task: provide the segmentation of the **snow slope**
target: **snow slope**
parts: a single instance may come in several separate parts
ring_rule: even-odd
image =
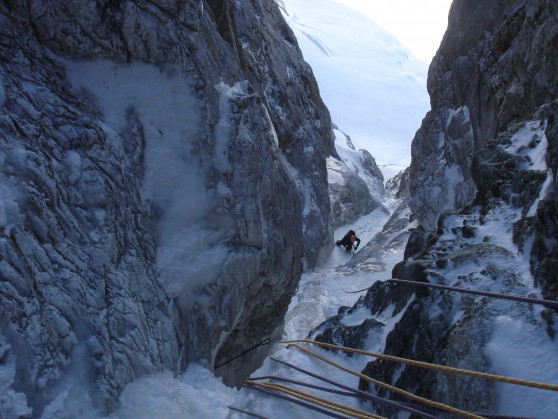
[[[391,178],[410,163],[410,143],[424,116],[429,109],[429,97],[426,90],[427,64],[418,60],[391,35],[364,15],[334,0],[283,0],[283,14],[296,36],[305,59],[312,67],[319,86],[321,95],[331,114],[333,122],[349,135],[357,148],[367,149],[376,159],[386,179]]]

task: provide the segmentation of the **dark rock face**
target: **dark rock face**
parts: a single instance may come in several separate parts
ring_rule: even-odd
[[[382,205],[378,198],[385,195],[385,189],[383,185],[383,176],[373,156],[367,150],[359,150],[359,166],[355,167],[355,162],[335,154],[327,160],[329,196],[331,208],[330,219],[330,225],[332,229],[355,222],[358,218],[371,212]],[[346,143],[350,150],[356,151],[350,137],[341,131],[336,130],[336,141]]]
[[[558,195],[555,188],[549,192],[547,197],[540,201],[536,213],[531,231],[535,237],[531,253],[532,259],[531,264],[536,284],[542,288],[544,299],[558,300],[558,246],[553,242],[558,234]],[[542,108],[539,114],[542,118],[546,118],[547,123],[545,133],[548,142],[546,160],[547,164],[555,181],[558,175],[558,105],[556,101],[548,106]],[[518,239],[517,241],[521,246],[523,241]],[[524,233],[523,237],[527,237]]]
[[[282,320],[303,268],[313,266],[321,246],[329,241],[326,157],[334,153],[330,115],[320,99],[316,83],[274,1],[57,1],[11,0],[0,4],[0,301],[0,367],[7,372],[0,401],[0,416],[5,416],[4,406],[13,406],[19,414],[37,416],[55,399],[57,407],[72,399],[87,399],[102,412],[113,410],[123,387],[137,376],[167,369],[179,372],[189,361],[205,359],[210,365],[230,357],[281,330]],[[160,121],[156,120],[159,110],[134,97],[147,90],[164,106]],[[169,263],[169,254],[183,247],[183,263]],[[158,155],[161,144],[167,144],[172,153]],[[169,168],[179,161],[180,170],[172,174]],[[233,381],[236,369],[224,373]],[[74,377],[87,377],[77,387]],[[166,172],[168,182],[157,182]]]
[[[558,56],[558,6],[551,2],[527,1],[503,1],[491,2],[457,0],[452,3],[449,20],[449,29],[429,69],[428,88],[431,97],[432,109],[427,115],[413,141],[411,172],[411,208],[426,229],[433,230],[440,213],[448,209],[462,209],[473,201],[478,185],[472,180],[471,167],[477,152],[513,124],[532,119],[539,107],[554,100],[558,95],[558,76],[553,68]]]
[[[355,326],[344,326],[340,323],[336,324],[330,320],[327,325],[323,325],[324,331],[315,337],[315,341],[340,345],[351,348],[362,348],[366,340],[371,334],[384,326],[382,323],[372,319],[367,319],[362,324]]]
[[[410,168],[407,168],[399,173],[394,177],[390,179],[386,182],[386,191],[390,193],[397,198],[408,198],[410,195],[409,186],[410,180],[409,176]]]
[[[94,403],[102,409],[111,410],[119,389],[137,375],[166,368],[177,369],[185,364],[180,352],[183,343],[177,332],[180,321],[176,308],[156,280],[155,269],[156,234],[154,222],[142,201],[139,192],[143,175],[143,142],[135,118],[131,114],[125,146],[129,152],[115,148],[99,125],[96,113],[69,90],[62,68],[46,57],[39,43],[26,28],[4,17],[2,27],[4,41],[1,48],[3,98],[0,125],[1,136],[2,186],[6,199],[2,204],[0,265],[2,294],[0,298],[2,309],[1,328],[17,366],[14,388],[26,395],[35,415],[64,387],[66,375],[79,374],[95,377],[91,394]]]
[[[540,286],[546,299],[558,299],[556,272],[558,248],[553,238],[557,230],[556,204],[557,144],[556,122],[558,89],[558,75],[553,67],[558,58],[558,6],[552,2],[518,1],[488,3],[479,1],[454,1],[450,14],[448,31],[430,68],[428,88],[431,96],[432,108],[413,141],[410,191],[412,196],[409,205],[423,227],[429,231],[435,230],[441,213],[450,210],[466,210],[472,206],[481,208],[481,219],[504,203],[513,207],[519,216],[513,227],[513,240],[520,251],[529,254],[530,268],[536,286]],[[452,119],[446,115],[464,111],[469,115],[463,119],[462,133],[451,129]],[[469,226],[464,226],[460,234],[475,235]]]
[[[299,174],[297,181],[303,194],[307,194],[303,214],[303,229],[305,260],[306,267],[311,269],[315,266],[321,249],[331,243],[331,234],[328,229],[329,201],[328,188],[323,186],[327,176],[325,159],[329,156],[336,156],[330,115],[319,94],[318,86],[310,67],[303,59],[294,35],[282,16],[275,1],[252,0],[241,4],[231,1],[226,2],[234,5],[237,34],[236,43],[240,59],[240,64],[248,80],[262,99],[268,112],[277,136],[279,146],[287,160]]]
[[[343,183],[333,182],[329,183],[332,210],[331,217],[331,227],[334,228],[352,223],[362,216],[371,212],[380,205],[372,196],[365,182],[359,176],[337,161],[329,164],[329,170],[341,176]]]
[[[554,178],[556,171],[554,126],[556,107],[553,101],[558,95],[557,73],[547,64],[557,61],[558,9],[554,3],[529,1],[504,2],[456,1],[451,8],[448,30],[429,71],[429,90],[433,107],[413,140],[409,206],[422,226],[411,234],[403,261],[394,269],[393,276],[410,280],[445,283],[457,280],[458,285],[473,289],[477,281],[489,278],[493,285],[507,289],[512,294],[526,294],[522,282],[532,274],[546,298],[557,299],[555,273],[556,247],[550,236],[556,231]],[[435,292],[420,293],[417,289],[416,297],[388,337],[384,351],[415,359],[428,359],[440,364],[461,365],[466,361],[470,369],[487,369],[490,365],[482,350],[490,341],[502,304],[451,295],[436,296]],[[397,383],[434,399],[471,410],[490,411],[495,409],[495,391],[492,386],[466,379],[450,382],[446,378],[408,368],[395,375],[395,366],[377,360],[366,368],[368,374],[391,382],[397,377]],[[553,315],[546,311],[538,317],[526,307],[516,306],[509,310],[539,328],[544,320],[549,339],[554,336]],[[520,251],[530,254],[530,268],[514,256],[516,249],[501,247],[488,231],[513,232],[510,238]],[[450,316],[458,307],[462,314],[457,319]]]

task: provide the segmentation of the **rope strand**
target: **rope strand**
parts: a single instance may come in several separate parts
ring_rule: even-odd
[[[318,359],[339,369],[349,373],[390,391],[404,396],[424,404],[428,406],[467,418],[480,419],[485,419],[484,417],[441,403],[430,400],[401,389],[352,370],[332,361],[296,344],[289,344],[286,348],[294,347]]]
[[[469,370],[446,366],[394,356],[371,352],[316,341],[305,339],[299,340],[277,342],[288,345],[298,343],[308,343],[331,349],[340,350],[347,352],[373,357],[381,359],[405,364],[439,371],[448,373],[452,373],[471,376],[488,380],[496,381],[553,391],[558,391],[558,385],[545,383],[534,381],[503,376],[499,375]]]
[[[436,419],[435,416],[429,415],[429,414],[399,402],[382,398],[344,385],[324,377],[301,368],[285,361],[272,357],[271,360],[280,363],[305,374],[323,381],[327,383],[349,391],[362,398],[397,409],[404,410],[427,419]]]
[[[524,302],[533,304],[542,305],[548,308],[558,309],[558,301],[539,299],[528,297],[517,296],[506,294],[502,294],[484,291],[480,291],[467,289],[456,287],[430,283],[397,279],[392,279],[381,281],[377,281],[383,284],[386,284],[390,282],[403,284],[407,285],[427,287],[445,290],[476,295],[485,296],[493,298]],[[346,291],[339,283],[339,286],[343,292],[350,294],[354,294],[363,292],[369,290],[371,286],[362,289],[351,291]]]
[[[558,309],[558,301],[540,299],[504,294],[466,289],[462,288],[443,285],[422,282],[396,279],[389,279],[384,282],[390,282],[403,284],[416,286],[420,286],[458,292],[490,297],[494,298],[511,300],[546,306],[546,307],[551,308]]]
[[[349,407],[341,404],[324,399],[280,384],[268,383],[263,383],[250,380],[245,381],[246,385],[259,387],[276,390],[300,399],[311,402],[319,406],[325,407],[340,413],[343,413],[353,417],[375,419],[387,419],[380,416],[354,408]]]
[[[322,414],[339,419],[347,419],[347,416],[343,416],[320,407],[296,399],[285,395],[278,392],[262,388],[250,386],[246,386],[245,388],[255,391],[263,393],[271,396],[285,400],[291,403],[296,404],[305,408],[322,413]]]

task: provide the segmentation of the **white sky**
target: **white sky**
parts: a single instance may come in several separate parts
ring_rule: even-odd
[[[426,63],[430,63],[439,46],[447,26],[447,17],[452,0],[337,0],[338,2],[349,6],[362,12],[393,35],[418,58]]]

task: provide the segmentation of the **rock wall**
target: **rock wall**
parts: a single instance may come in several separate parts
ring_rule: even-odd
[[[558,77],[553,69],[558,52],[556,45],[557,33],[557,6],[551,1],[497,1],[489,4],[479,0],[468,1],[456,0],[451,7],[448,23],[449,28],[429,69],[428,86],[432,109],[425,118],[412,143],[411,184],[411,207],[424,227],[429,230],[435,230],[437,218],[444,210],[461,209],[470,204],[475,197],[478,185],[472,178],[471,168],[476,152],[484,147],[487,142],[515,123],[531,119],[539,107],[554,100],[558,93]]]
[[[225,39],[233,39],[231,45],[238,56],[240,66],[251,85],[262,99],[272,121],[280,148],[290,165],[300,174],[298,181],[304,190],[305,198],[303,216],[305,267],[311,269],[315,266],[321,249],[331,243],[331,235],[328,230],[329,197],[327,188],[322,188],[326,173],[325,158],[336,155],[330,115],[320,96],[317,84],[310,67],[303,59],[293,32],[284,20],[275,1],[223,2],[216,0],[208,2],[210,6],[221,19],[218,29]]]
[[[395,278],[455,285],[466,288],[494,289],[503,294],[525,295],[541,291],[544,298],[556,300],[556,275],[557,247],[550,235],[556,231],[556,192],[555,127],[558,80],[554,65],[558,59],[558,5],[549,1],[484,2],[454,0],[450,11],[448,29],[439,50],[430,67],[428,87],[431,97],[432,108],[413,140],[409,205],[422,227],[411,234],[403,261],[392,271]],[[389,290],[399,305],[410,304],[388,337],[385,348],[386,353],[478,370],[494,368],[494,358],[488,357],[490,344],[502,318],[512,313],[519,323],[531,325],[522,330],[546,335],[545,342],[554,339],[556,314],[550,310],[489,300],[468,299],[454,294],[437,295],[433,292],[416,292],[414,301],[408,296],[401,298],[401,285]],[[503,398],[493,386],[467,380],[448,381],[442,377],[408,368],[399,373],[388,363],[375,361],[367,366],[367,373],[418,391],[428,397],[472,410],[496,412]],[[454,317],[455,310],[460,310],[459,317]]]
[[[428,88],[431,98],[432,109],[425,118],[412,143],[411,181],[409,206],[425,229],[431,231],[436,229],[439,216],[446,210],[459,210],[478,203],[484,203],[492,197],[504,199],[510,203],[510,194],[522,194],[522,199],[512,201],[519,206],[530,206],[539,194],[543,194],[542,199],[536,201],[539,210],[529,215],[524,211],[524,220],[515,227],[530,225],[529,233],[523,232],[523,237],[533,234],[537,237],[533,252],[532,268],[537,282],[543,287],[546,296],[556,299],[556,248],[547,232],[556,231],[556,184],[546,178],[556,179],[558,167],[556,162],[555,101],[558,97],[558,75],[554,69],[558,56],[558,5],[550,1],[500,1],[489,4],[481,1],[456,1],[452,4],[447,31],[429,70]],[[507,144],[513,134],[530,121],[541,121],[548,146],[545,156],[545,167],[524,171],[510,157],[501,156],[490,162],[499,149]],[[519,232],[515,239],[521,241]]]
[[[329,241],[326,157],[334,152],[330,119],[310,70],[273,1],[60,1],[10,0],[0,5],[0,271],[1,277],[0,360],[3,376],[0,415],[39,416],[45,408],[66,415],[70,404],[90,403],[104,413],[115,408],[121,388],[137,376],[165,369],[179,371],[191,360],[206,360],[209,365],[227,359],[278,331],[303,267],[313,267],[321,246]],[[225,373],[233,380],[238,367]]]
[[[385,195],[384,180],[383,175],[378,167],[374,158],[368,151],[362,149],[357,151],[352,142],[350,137],[341,131],[335,128],[336,140],[336,155],[327,159],[329,200],[331,205],[330,221],[329,223],[332,229],[353,223],[360,217],[371,212],[382,205],[380,201]]]

